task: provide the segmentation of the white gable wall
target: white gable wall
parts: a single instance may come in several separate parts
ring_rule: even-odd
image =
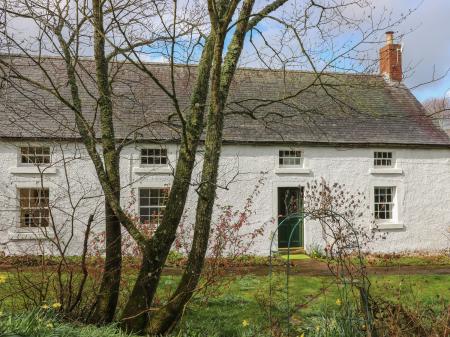
[[[359,190],[365,194],[373,209],[373,186],[395,186],[396,192],[394,225],[403,225],[403,229],[390,229],[386,239],[375,241],[371,249],[381,252],[397,252],[421,250],[432,251],[450,248],[450,150],[430,149],[391,149],[396,159],[396,168],[402,170],[402,174],[373,174],[369,172],[373,164],[373,148],[298,147],[303,151],[304,162],[302,171],[283,173],[278,171],[278,146],[225,145],[222,154],[220,176],[217,204],[234,206],[240,210],[264,171],[265,177],[261,192],[255,199],[254,214],[250,220],[256,228],[277,216],[277,205],[276,192],[278,187],[305,186],[308,181],[323,178],[330,183],[345,184],[350,191]],[[73,236],[73,242],[70,246],[70,254],[80,254],[82,237],[87,216],[95,211],[94,232],[103,230],[103,219],[101,190],[97,182],[93,166],[86,154],[81,150],[81,159],[72,160],[67,168],[73,199],[89,196],[75,211],[74,231],[72,236],[70,216],[70,201],[67,197],[67,183],[63,165],[57,163],[51,174],[43,174],[43,185],[50,188],[50,198],[55,204],[54,210],[55,222],[61,226],[61,230],[67,240]],[[0,248],[7,253],[26,253],[37,243],[46,243],[35,239],[40,237],[39,230],[22,229],[18,228],[19,207],[17,197],[17,188],[39,186],[41,182],[40,175],[31,173],[18,165],[18,144],[2,142],[0,146],[0,173]],[[130,204],[131,187],[136,191],[140,187],[159,187],[170,186],[172,179],[170,166],[163,169],[140,169],[139,147],[155,147],[155,145],[139,145],[126,147],[122,153],[121,166],[123,191],[122,196],[124,206]],[[320,226],[308,220],[305,225],[305,248],[322,244]],[[277,226],[267,225],[264,236],[258,238],[252,249],[253,253],[267,255],[271,235]],[[79,152],[80,145],[72,144],[57,145],[51,161],[56,162],[61,159],[61,148],[67,159]],[[188,205],[188,221],[192,222],[195,208],[195,193],[192,189]],[[169,160],[174,164],[177,149],[176,145],[167,145]],[[372,209],[364,212],[369,227]],[[138,212],[138,202],[129,205],[133,211]],[[193,177],[194,182],[199,179],[197,169]],[[200,154],[198,167],[202,164]]]

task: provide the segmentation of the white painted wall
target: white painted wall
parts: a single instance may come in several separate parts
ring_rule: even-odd
[[[364,192],[369,202],[370,209],[365,210],[364,218],[370,227],[373,192],[373,186],[396,186],[396,225],[402,225],[403,229],[390,229],[385,240],[376,240],[370,248],[377,252],[434,251],[450,248],[450,150],[430,149],[393,149],[396,160],[396,167],[403,173],[385,174],[373,174],[369,172],[373,164],[373,148],[300,147],[304,156],[303,171],[284,173],[278,170],[278,151],[281,147],[273,146],[226,145],[223,149],[220,174],[220,184],[228,189],[219,189],[216,204],[221,205],[231,205],[241,209],[264,171],[265,183],[255,201],[254,214],[250,220],[255,228],[277,216],[276,187],[305,186],[308,181],[323,178],[332,183],[337,182],[346,185],[349,190]],[[67,197],[67,181],[63,166],[60,162],[63,152],[67,160],[77,154],[78,159],[71,161],[67,168],[73,198],[71,203],[83,196],[88,196],[76,210],[72,243],[68,246],[70,254],[79,254],[85,223],[89,214],[96,213],[94,231],[101,231],[103,218],[101,190],[96,180],[93,166],[80,146],[73,144],[53,145],[55,152],[51,161],[55,163],[52,174],[43,174],[43,183],[50,188],[50,198],[54,203],[54,217],[66,241],[71,237],[71,224],[67,212],[71,211],[70,201]],[[34,230],[32,234],[22,233],[31,231],[18,228],[18,202],[16,194],[17,188],[37,186],[41,183],[40,174],[25,173],[18,163],[18,144],[2,142],[0,146],[0,224],[0,249],[9,254],[29,252],[38,243],[46,243],[35,239],[40,237],[39,230]],[[163,169],[140,169],[139,150],[142,145],[126,147],[122,152],[121,165],[123,191],[122,196],[124,206],[130,203],[131,188],[148,187],[162,187],[170,185],[172,179],[170,165]],[[305,224],[305,248],[322,244],[320,225],[308,220]],[[257,254],[268,255],[270,238],[276,226],[267,224],[264,236],[258,238],[251,251]],[[195,208],[195,192],[191,191],[188,206],[188,221],[193,221],[192,215]],[[177,146],[167,145],[171,165],[175,162]],[[131,210],[138,211],[138,203],[131,203]],[[198,179],[198,168],[193,177],[194,184]],[[198,166],[202,166],[200,154]]]

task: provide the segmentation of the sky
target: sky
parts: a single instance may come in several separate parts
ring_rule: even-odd
[[[360,26],[370,30],[371,21],[366,16],[373,17],[375,25],[380,21],[386,30],[393,30],[396,38],[395,42],[402,45],[403,55],[404,84],[411,89],[417,98],[421,101],[436,97],[450,96],[450,0],[369,0],[373,9],[372,13],[367,6],[349,6],[347,15],[362,19],[365,23]],[[309,40],[313,50],[317,52],[318,58],[326,61],[333,58],[337,54],[331,49],[336,46],[338,50],[351,50],[350,46],[362,40],[358,28],[351,27],[342,29],[341,34],[336,34],[328,43],[319,35],[312,33]],[[367,51],[366,59],[369,63],[379,59],[379,49],[385,44],[384,30],[372,29],[375,33],[373,38],[369,38],[362,46],[362,49]],[[378,67],[364,70],[365,64],[359,68],[358,61],[353,61],[351,56],[346,60],[345,56],[335,69],[330,67],[327,71],[340,71],[340,68],[358,72],[378,72]],[[267,20],[258,27],[265,33],[267,39],[271,38],[272,44],[276,43],[280,27],[273,26],[272,21]],[[251,55],[248,63],[240,62],[245,66],[265,67],[254,62],[254,55]],[[285,44],[294,47],[294,52],[301,53],[300,49],[295,49],[296,42],[293,38],[292,45],[288,42]],[[301,6],[294,0],[292,0],[293,6]],[[332,1],[320,0],[319,3],[329,3]],[[250,48],[247,42],[247,50],[255,50]],[[240,61],[244,61],[246,57],[242,57]],[[331,55],[326,54],[328,49]],[[286,5],[288,11],[290,6]],[[400,20],[403,16],[405,20]]]
[[[400,34],[406,33],[403,39],[397,42],[403,43],[403,61],[405,65],[412,65],[414,69],[411,73],[408,73],[405,83],[408,87],[412,88],[420,84],[428,82],[433,79],[433,72],[435,72],[435,78],[441,77],[447,72],[450,67],[450,0],[374,0],[376,6],[383,6],[394,11],[394,13],[407,13],[409,8],[418,8],[399,26],[394,29]],[[450,72],[446,77],[439,81],[426,85],[422,85],[412,91],[420,101],[435,97],[442,97],[447,94],[450,95]]]
[[[403,58],[404,70],[411,69],[405,73],[406,77],[404,82],[413,92],[419,100],[423,101],[430,98],[437,97],[441,98],[446,95],[450,96],[450,0],[370,0],[377,13],[386,10],[396,17],[406,14],[406,19],[401,24],[393,28],[397,37],[396,42],[403,44]],[[22,25],[24,35],[30,34],[28,25]],[[378,46],[372,50],[374,58],[378,57]],[[448,71],[448,75],[438,81],[432,81],[435,78],[443,77]],[[267,34],[268,27],[262,28]],[[411,9],[415,10],[411,14],[407,15]],[[432,83],[424,85],[431,80]],[[384,39],[380,35],[380,40]]]

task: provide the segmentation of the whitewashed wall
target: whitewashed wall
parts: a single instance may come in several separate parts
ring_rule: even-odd
[[[218,189],[217,205],[231,205],[241,209],[260,177],[265,176],[261,192],[255,200],[254,214],[251,221],[255,228],[277,217],[277,205],[276,192],[278,187],[305,186],[308,181],[323,178],[329,182],[345,184],[347,189],[362,191],[370,202],[373,198],[373,186],[396,186],[396,215],[395,224],[402,225],[403,229],[390,229],[385,240],[376,240],[371,248],[377,252],[435,251],[450,248],[450,150],[428,149],[392,149],[396,159],[396,168],[403,173],[375,174],[369,172],[373,163],[373,148],[298,147],[303,151],[304,159],[303,169],[292,172],[278,171],[278,146],[225,145],[223,149],[220,177],[220,185],[228,188]],[[56,163],[43,177],[43,184],[50,188],[50,198],[53,203],[55,220],[66,241],[73,237],[69,247],[69,254],[79,254],[86,222],[89,214],[95,214],[94,233],[103,230],[103,209],[101,191],[95,177],[94,168],[84,152],[75,144],[51,145],[55,150],[51,160]],[[38,241],[42,236],[38,229],[29,230],[18,228],[18,212],[17,188],[39,186],[41,182],[40,174],[33,173],[31,168],[21,168],[18,162],[18,147],[21,143],[4,143],[0,144],[0,238],[0,249],[8,254],[27,253],[38,244],[45,245],[46,240]],[[164,169],[144,169],[140,167],[139,150],[142,144],[124,148],[121,159],[122,185],[122,201],[125,206],[130,204],[131,189],[136,195],[138,187],[162,187],[170,185],[172,178],[170,165]],[[67,165],[68,179],[73,197],[72,203],[82,197],[87,197],[75,211],[74,229],[72,234],[70,201],[67,197],[67,181],[64,167],[61,163],[62,152],[66,158],[78,157]],[[305,248],[322,244],[320,226],[308,220],[305,225]],[[276,225],[267,225],[264,233],[251,248],[252,253],[268,255],[270,238]],[[195,206],[195,193],[191,191],[188,206],[188,221],[193,222],[192,217]],[[176,145],[167,145],[169,159],[174,166],[177,149]],[[371,213],[371,209],[365,211],[365,219],[370,227]],[[131,203],[130,208],[138,213],[138,203]],[[194,184],[198,177],[198,168],[193,177]],[[202,167],[200,154],[198,166]]]

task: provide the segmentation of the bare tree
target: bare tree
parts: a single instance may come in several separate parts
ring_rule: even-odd
[[[116,2],[95,0],[91,3],[72,1],[43,3],[27,0],[6,3],[3,10],[7,23],[16,20],[31,22],[37,33],[25,41],[5,28],[2,33],[3,50],[7,55],[0,59],[2,81],[58,123],[65,133],[81,140],[92,162],[105,197],[106,231],[106,249],[105,270],[93,317],[96,322],[110,322],[113,318],[117,302],[121,270],[121,224],[142,250],[142,263],[135,285],[122,314],[122,325],[126,330],[160,334],[172,329],[195,290],[201,274],[209,237],[212,212],[218,185],[218,172],[223,136],[224,121],[236,114],[270,123],[275,115],[281,119],[289,117],[266,111],[284,105],[294,114],[304,114],[309,120],[316,110],[301,104],[301,95],[313,88],[321,89],[330,101],[342,109],[356,111],[358,102],[338,98],[349,89],[330,74],[324,81],[326,69],[337,69],[367,71],[371,65],[362,46],[393,23],[382,24],[371,17],[366,27],[365,20],[350,14],[352,6],[370,8],[368,1],[306,1],[289,13],[282,10],[289,0],[275,0],[264,5],[251,0],[209,0],[205,3],[181,5],[177,2],[156,1]],[[139,138],[139,131],[146,127],[153,133],[160,124],[172,128],[179,137],[180,146],[172,184],[161,223],[151,237],[145,236],[120,203],[121,184],[119,159],[122,149]],[[181,219],[192,180],[197,150],[203,133],[205,150],[200,181],[195,188],[198,195],[193,241],[186,268],[176,291],[164,306],[156,310],[152,307],[162,271]],[[277,66],[306,68],[311,70],[308,82],[292,82],[293,87],[267,98],[257,97],[235,102],[229,95],[246,40],[252,44],[257,60],[269,68]],[[170,100],[173,113],[165,120],[145,120],[120,139],[116,136],[117,108],[126,97],[115,95],[115,87],[133,85],[122,81],[121,72],[131,64],[139,77],[145,76]],[[175,63],[185,63],[189,72],[193,62],[197,63],[187,103],[183,107],[177,89],[177,75],[181,69]],[[343,25],[359,33],[358,42],[335,49],[331,40],[341,32]],[[162,54],[170,68],[169,78],[163,78],[144,60]],[[280,34],[269,39],[259,24],[264,20],[276,26]],[[311,36],[319,39],[319,50],[305,43]],[[44,99],[39,98],[50,94],[59,105],[56,109]],[[358,68],[349,69],[348,60],[360,60]],[[23,67],[32,65],[32,73],[23,72]],[[11,56],[11,51],[21,53],[20,57]],[[83,60],[84,55],[92,56],[93,60]],[[34,125],[35,132],[43,130]],[[151,107],[139,106],[144,111]],[[46,53],[58,58],[49,58]]]
[[[90,178],[95,180],[95,176],[91,177],[74,170],[74,166],[81,167],[90,161],[87,155],[74,144],[53,143],[46,148],[50,150],[43,155],[53,156],[52,162],[45,160],[34,162],[34,145],[25,145],[20,149],[28,149],[21,154],[32,164],[38,177],[37,184],[32,188],[21,188],[18,196],[13,196],[8,189],[2,189],[0,196],[4,205],[19,204],[18,221],[21,227],[11,232],[15,236],[30,239],[37,243],[33,245],[13,241],[6,246],[10,253],[22,256],[23,262],[16,265],[15,282],[11,282],[9,291],[5,298],[21,301],[23,306],[31,310],[35,307],[54,305],[55,310],[76,319],[88,319],[95,305],[92,295],[92,290],[97,284],[96,271],[88,270],[88,259],[91,253],[89,247],[92,236],[104,220],[99,211],[103,205],[97,184],[87,186],[86,182]],[[23,271],[30,265],[34,266],[37,272],[31,274]],[[77,262],[70,258],[76,251],[80,258]],[[49,186],[58,186],[50,193]],[[58,171],[62,171],[60,175],[54,175]]]
[[[422,103],[427,112],[427,114],[435,123],[437,125],[446,131],[450,133],[450,101],[449,97],[445,97],[441,98],[432,98],[427,100]]]

